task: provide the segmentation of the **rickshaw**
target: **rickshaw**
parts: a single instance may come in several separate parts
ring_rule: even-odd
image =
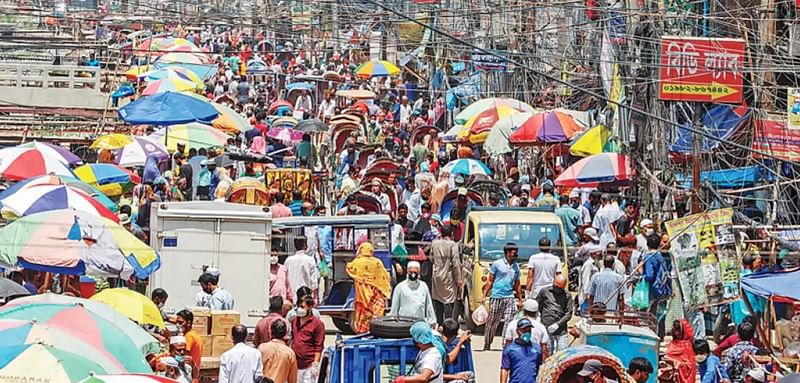
[[[445,221],[449,220],[451,211],[457,204],[457,200],[460,196],[460,189],[453,189],[444,196],[442,200],[439,213],[442,220]],[[466,194],[463,196],[467,199],[465,208],[463,213],[466,214],[467,209],[476,206],[483,206],[483,200],[480,194],[473,190],[467,189]]]
[[[468,184],[469,189],[474,191],[480,195],[484,201],[488,201],[490,195],[494,195],[498,197],[498,200],[501,205],[504,205],[508,198],[508,192],[503,186],[501,182],[494,180],[475,180]]]
[[[332,138],[334,149],[334,153],[338,154],[342,152],[345,148],[345,144],[348,138],[352,136],[355,132],[357,136],[360,128],[355,126],[348,125],[342,126],[334,127],[333,131]]]
[[[424,125],[416,128],[412,131],[410,138],[410,143],[415,143],[418,136],[423,137],[429,134],[434,138],[438,137],[439,132],[440,134],[440,129],[434,126],[430,125]]]
[[[228,202],[245,204],[263,206],[268,206],[270,203],[269,193],[265,185],[255,178],[249,177],[243,177],[233,182],[231,186],[226,199]]]
[[[373,154],[380,145],[374,144],[362,144],[358,143],[356,144],[358,155],[358,159],[357,157],[356,164],[362,169],[366,167],[368,163],[369,156]]]
[[[397,207],[399,204],[399,199],[395,190],[391,187],[384,183],[382,183],[381,190],[384,194],[385,192],[389,198],[390,205],[392,211],[396,211]],[[352,195],[361,194],[369,196],[375,198],[373,193],[371,191],[371,184],[368,179],[365,179]],[[379,206],[378,213],[382,213]],[[369,210],[366,212],[370,212]]]
[[[389,174],[395,174],[400,165],[395,161],[390,159],[377,159],[365,169],[364,175],[362,179],[362,183],[365,180],[370,180],[374,178],[378,178],[385,183],[388,182]]]
[[[237,102],[235,99],[226,93],[219,96],[212,101],[219,104],[223,104],[231,108],[233,108],[236,106]]]
[[[337,210],[348,207],[346,205],[351,201],[355,200],[358,206],[363,209],[368,214],[381,214],[382,212],[381,205],[377,198],[371,193],[358,190],[350,194],[344,201],[340,201]]]
[[[295,104],[297,99],[301,94],[305,90],[311,97],[312,101],[312,105],[318,105],[319,99],[318,95],[316,94],[314,84],[310,82],[294,82],[287,85],[285,94],[284,99],[293,105]],[[307,112],[313,115],[313,110]]]
[[[329,124],[334,127],[341,125],[353,125],[360,126],[362,121],[357,115],[350,114],[344,113],[346,114],[339,114],[332,117]]]
[[[636,383],[628,374],[626,367],[618,358],[609,352],[599,347],[588,345],[580,345],[568,348],[555,353],[542,363],[538,372],[537,383],[579,383],[583,381],[577,374],[582,368],[585,362],[592,359],[602,362],[604,366],[604,376],[620,383]]]
[[[272,102],[267,109],[267,115],[274,115],[278,112],[284,108],[288,110],[288,115],[292,115],[291,114],[294,110],[293,104],[287,100],[283,99]]]

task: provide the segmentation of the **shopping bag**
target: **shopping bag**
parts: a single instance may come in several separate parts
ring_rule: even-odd
[[[634,289],[631,299],[631,306],[636,309],[641,310],[645,310],[649,308],[649,286],[648,282],[643,279],[637,283]]]
[[[472,316],[473,323],[477,326],[480,326],[485,324],[488,318],[488,312],[485,305],[481,304],[473,311]]]

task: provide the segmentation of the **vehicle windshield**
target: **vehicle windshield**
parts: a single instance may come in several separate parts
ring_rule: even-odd
[[[539,252],[538,243],[541,238],[545,236],[550,239],[552,246],[560,246],[560,227],[556,224],[514,223],[507,224],[505,223],[481,223],[478,228],[479,242],[479,259],[482,261],[493,261],[503,257],[503,248],[509,242],[515,243],[519,249],[519,253],[518,262],[526,262],[530,256]]]

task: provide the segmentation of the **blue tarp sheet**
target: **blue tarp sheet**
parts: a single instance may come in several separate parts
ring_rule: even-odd
[[[741,281],[742,289],[747,292],[764,298],[775,297],[786,298],[800,301],[800,269],[788,270],[751,274],[743,277]]]
[[[761,171],[760,166],[751,166],[738,168],[713,171],[707,171],[701,172],[700,179],[703,185],[707,179],[716,187],[722,189],[732,189],[748,187],[756,184],[761,178]],[[677,181],[682,184],[684,188],[689,189],[693,188],[691,175],[683,174],[676,174],[675,176]]]
[[[746,108],[739,106],[718,105],[710,109],[707,114],[703,117],[703,129],[708,133],[716,137],[723,139],[728,139],[745,120],[749,117],[749,113]],[[670,147],[670,152],[685,154],[691,154],[693,147],[693,135],[690,131],[683,127],[679,127],[677,133],[677,137],[674,142]],[[719,146],[720,141],[709,139],[704,137],[700,137],[701,141],[700,148],[701,151],[708,151],[714,149]],[[691,124],[684,124],[688,127]]]

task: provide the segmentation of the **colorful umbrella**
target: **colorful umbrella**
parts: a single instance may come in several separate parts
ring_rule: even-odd
[[[210,122],[217,118],[219,114],[209,101],[205,101],[185,94],[174,92],[165,92],[149,96],[142,97],[124,106],[118,110],[119,116],[127,123],[136,125],[140,124],[149,125],[160,125],[164,126],[194,122]]]
[[[29,344],[0,347],[0,381],[11,382],[32,382],[71,383],[86,378],[92,373],[106,373],[102,367],[87,357],[42,344]]]
[[[514,131],[523,123],[531,117],[534,113],[525,112],[513,114],[499,120],[489,132],[483,145],[484,150],[491,156],[497,156],[514,151],[509,144],[509,138]]]
[[[603,183],[628,181],[634,177],[635,173],[627,156],[615,153],[601,153],[584,158],[567,168],[554,182],[556,186],[569,187],[596,187]]]
[[[182,52],[167,52],[167,53],[158,58],[157,62],[170,64],[174,63],[195,64],[208,64],[208,59],[202,54],[198,54]]]
[[[177,148],[177,142],[184,142],[188,149],[194,148],[198,149],[202,148],[223,147],[227,144],[228,135],[208,125],[196,123],[188,123],[190,124],[175,125],[160,129],[153,133],[150,138],[165,145],[169,152],[174,152]]]
[[[12,319],[29,321],[35,318],[35,322],[54,329],[60,330],[74,337],[82,340],[98,350],[104,351],[113,356],[122,366],[125,372],[147,373],[152,371],[139,350],[130,338],[126,336],[122,329],[113,323],[94,313],[80,304],[46,304],[25,304],[12,306],[0,311],[0,319]]]
[[[611,129],[610,129],[603,125],[597,125],[576,136],[572,142],[569,150],[572,155],[580,157],[584,157],[596,154],[602,153],[605,146],[611,134]]]
[[[97,302],[86,299],[51,293],[45,293],[15,299],[5,304],[3,309],[25,305],[38,304],[49,304],[67,306],[72,306],[79,305],[94,314],[113,324],[121,330],[121,334],[127,337],[133,342],[143,355],[156,352],[160,350],[160,345],[157,340],[135,323],[104,303]]]
[[[27,296],[31,293],[24,287],[18,283],[10,279],[6,278],[0,277],[0,298],[6,298],[20,296]]]
[[[36,320],[0,319],[0,347],[3,347],[41,343],[69,352],[86,357],[100,365],[106,372],[117,373],[126,371],[122,364],[111,354],[104,349],[95,347],[74,334],[69,333],[61,329],[44,325]],[[134,345],[130,343],[133,348],[127,351],[135,357],[141,357]]]
[[[519,110],[506,106],[491,107],[477,114],[468,120],[459,134],[462,139],[468,136],[471,143],[478,144],[485,142],[489,132],[497,122],[501,119],[520,112]]]
[[[132,66],[131,68],[124,72],[126,78],[131,81],[137,81],[147,72],[151,71],[152,67],[149,65],[141,65],[139,66]]]
[[[384,60],[373,60],[362,63],[355,70],[355,75],[363,79],[369,79],[375,77],[384,77],[395,76],[399,74],[400,70],[396,65]]]
[[[178,383],[177,381],[163,376],[144,374],[120,374],[116,375],[93,375],[77,383]]]
[[[250,124],[245,117],[226,105],[212,102],[212,104],[219,113],[219,117],[211,122],[211,126],[226,133],[235,134],[246,131],[251,129]]]
[[[175,66],[171,66],[160,69],[152,70],[142,74],[145,80],[152,81],[166,79],[180,79],[194,82],[199,86],[203,85],[203,80],[192,71],[185,68]]]
[[[519,127],[510,137],[510,143],[518,145],[524,145],[545,144],[566,142],[582,131],[582,127],[576,123],[572,116],[562,112],[553,111],[549,112],[536,113]]]
[[[117,215],[88,194],[81,190],[67,185],[55,185],[41,184],[27,187],[7,197],[0,199],[3,215],[12,214],[17,218],[41,212],[71,208],[107,218],[118,223]]]
[[[451,174],[480,175],[491,175],[491,171],[483,162],[472,159],[458,159],[448,163],[442,167],[442,171]]]
[[[29,147],[12,147],[10,148],[0,149],[0,177],[10,181],[16,181],[23,180],[28,178],[52,174],[63,176],[73,177],[74,175],[67,164],[60,158],[48,154],[35,148]]]
[[[16,146],[22,148],[30,148],[38,150],[55,158],[59,158],[62,162],[73,165],[83,163],[82,159],[65,148],[59,145],[55,145],[46,143],[34,142],[24,144]]]
[[[79,179],[91,185],[100,185],[126,183],[141,183],[140,177],[127,170],[115,164],[101,163],[93,163],[81,166],[75,169],[75,173]]]
[[[289,128],[272,128],[267,132],[267,136],[271,138],[285,142],[298,142],[302,140],[303,132],[299,131]]]
[[[113,133],[98,137],[91,145],[90,148],[95,149],[119,149],[129,144],[134,141],[129,135],[117,133]]]
[[[272,127],[283,127],[294,128],[299,122],[296,118],[289,116],[285,117],[281,117],[276,119],[271,122]]]
[[[133,136],[133,142],[127,145],[117,152],[116,157],[117,164],[121,167],[131,167],[144,166],[148,156],[154,154],[158,157],[159,161],[164,161],[170,158],[168,151],[164,145],[147,137],[141,136]]]
[[[165,325],[159,308],[147,297],[135,291],[124,288],[105,289],[91,297],[91,300],[104,303],[113,308],[124,315],[140,324],[148,324],[163,328]]]
[[[176,78],[169,78],[152,81],[146,86],[142,92],[142,96],[148,96],[166,92],[192,92],[203,87],[192,81]]]
[[[117,204],[106,196],[98,189],[76,178],[69,177],[49,176],[42,176],[31,178],[15,183],[0,194],[0,202],[15,193],[22,191],[26,188],[38,185],[66,185],[83,191],[91,196],[112,212],[117,212],[118,208]]]
[[[273,102],[272,102],[268,108],[268,109],[267,113],[271,115],[276,113],[277,112],[279,108],[288,108],[290,114],[293,109],[293,106],[289,101],[285,100],[278,100]]]
[[[0,264],[10,267],[17,266],[43,271],[71,274],[84,274],[87,270],[93,274],[98,274],[126,279],[133,275],[140,279],[146,278],[160,267],[160,258],[154,250],[139,240],[123,227],[113,221],[88,213],[71,209],[65,209],[38,213],[26,216],[0,229],[0,240],[7,245],[0,248]]]
[[[518,100],[507,98],[486,98],[473,103],[457,114],[454,119],[455,124],[459,125],[463,125],[471,118],[487,109],[502,106],[510,107],[523,112],[535,112],[534,108],[526,103]]]

